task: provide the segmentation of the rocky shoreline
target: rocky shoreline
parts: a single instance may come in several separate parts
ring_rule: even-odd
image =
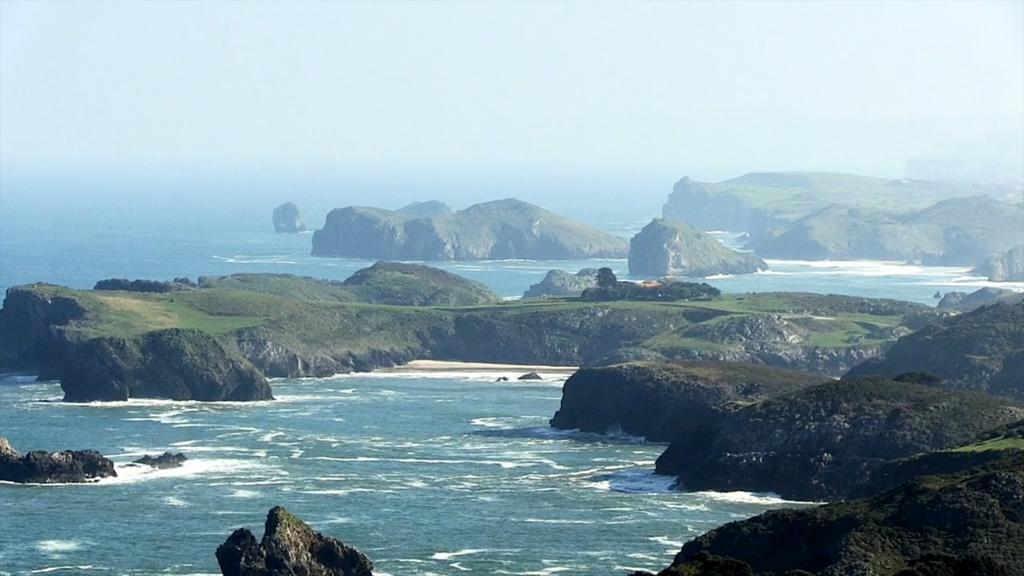
[[[104,478],[117,476],[113,462],[94,450],[52,452],[34,451],[23,454],[19,453],[6,438],[0,436],[0,481],[29,484],[82,483],[95,481]]]

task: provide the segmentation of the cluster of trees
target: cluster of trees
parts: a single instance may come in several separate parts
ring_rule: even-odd
[[[598,270],[596,287],[585,289],[579,298],[586,301],[669,301],[711,299],[719,296],[721,291],[706,283],[699,283],[667,280],[645,284],[619,281],[611,269],[606,267]]]

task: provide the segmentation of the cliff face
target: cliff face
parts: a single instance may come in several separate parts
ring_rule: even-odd
[[[297,205],[291,202],[287,202],[274,209],[272,217],[274,228],[276,233],[298,233],[306,230],[306,226]]]
[[[719,274],[745,274],[768,268],[765,263],[752,254],[741,253],[730,250],[712,237],[685,224],[665,219],[655,219],[630,240],[629,261],[630,274],[635,276],[672,277],[701,277]]]
[[[941,377],[946,388],[980,390],[1024,401],[1024,300],[1010,304],[999,303],[946,319],[901,338],[886,352],[883,358],[869,360],[849,370],[847,377],[868,375],[891,376],[908,371],[925,369]]]
[[[63,288],[52,286],[34,285],[30,287],[15,287],[8,290],[0,314],[0,365],[10,369],[40,369],[45,377],[53,375],[47,368],[57,365],[70,347],[75,335],[70,329],[72,323],[85,317],[87,310]]]
[[[708,185],[693,181],[685,176],[675,184],[662,211],[664,218],[686,223],[702,230],[714,230],[749,231],[755,218],[753,208],[741,197],[731,194],[720,194],[710,191]]]
[[[412,213],[371,208],[351,207],[330,211],[323,228],[313,235],[313,255],[396,260],[472,260],[525,258],[530,259],[571,259],[621,257],[626,253],[625,240],[517,200],[508,199],[474,205],[457,212],[419,216],[418,210]]]
[[[823,377],[782,369],[744,364],[692,362],[684,363],[656,363],[646,362],[599,368],[583,368],[568,379],[563,387],[561,406],[550,422],[553,427],[599,433],[618,431],[644,437],[650,441],[671,441],[688,432],[707,426],[731,405],[748,403],[822,382]]]
[[[246,528],[237,529],[215,552],[223,576],[281,576],[285,575],[324,576],[372,576],[373,566],[371,561],[359,551],[338,540],[322,535],[281,507],[274,507],[269,511],[262,540],[257,542],[254,535]]]
[[[125,400],[129,398],[164,398],[178,400],[221,401],[272,400],[270,387],[263,376],[249,363],[232,355],[213,337],[195,330],[168,329],[150,332],[134,338],[102,337],[89,340],[76,347],[68,356],[63,366],[60,378],[66,401],[79,402]]]
[[[703,574],[688,569],[697,567],[708,552],[741,561],[758,574],[781,574],[801,570],[825,576],[883,576],[970,575],[1005,576],[1024,573],[1024,451],[1015,451],[996,461],[966,471],[919,478],[868,499],[837,503],[807,509],[770,511],[750,519],[727,524],[686,543],[664,575]]]
[[[1024,245],[1019,245],[1001,254],[987,258],[972,270],[972,274],[987,276],[989,280],[997,282],[1004,281],[1024,281]]]
[[[677,439],[657,461],[658,473],[678,474],[684,490],[742,490],[777,493],[786,498],[802,500],[831,500],[845,497],[870,479],[871,474],[885,462],[923,452],[953,447],[975,438],[980,432],[1024,417],[1024,407],[983,394],[952,392],[933,386],[879,379],[861,379],[820,384],[760,402],[723,415],[712,425]]]

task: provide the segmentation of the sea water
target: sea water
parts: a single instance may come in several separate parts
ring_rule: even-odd
[[[152,400],[88,404],[61,404],[59,384],[10,375],[0,379],[0,427],[17,449],[93,448],[114,459],[119,477],[84,485],[34,486],[0,484],[0,573],[133,574],[217,574],[214,552],[233,530],[247,525],[259,536],[268,508],[281,504],[318,529],[364,551],[383,573],[398,575],[463,574],[615,574],[638,568],[657,569],[668,564],[683,542],[724,522],[745,518],[784,503],[771,495],[742,493],[682,493],[669,490],[674,478],[654,475],[654,461],[665,446],[627,437],[602,436],[550,429],[547,421],[559,406],[561,379],[515,382],[516,373],[378,374],[272,381],[276,401],[222,404]],[[190,458],[181,468],[161,471],[129,464],[133,459],[166,451],[183,452]],[[495,382],[499,375],[513,377],[509,382]]]

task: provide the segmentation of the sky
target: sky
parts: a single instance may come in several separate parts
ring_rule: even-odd
[[[680,176],[713,182],[757,170],[824,170],[899,177],[910,158],[947,159],[984,173],[1024,179],[1024,2],[571,3],[287,2],[4,2],[0,4],[0,190],[8,202],[55,189],[99,196],[129,189],[136,194],[206,194],[212,188],[329,202],[439,198],[483,199],[513,195],[575,201],[597,191],[609,198],[637,195],[662,201]]]

